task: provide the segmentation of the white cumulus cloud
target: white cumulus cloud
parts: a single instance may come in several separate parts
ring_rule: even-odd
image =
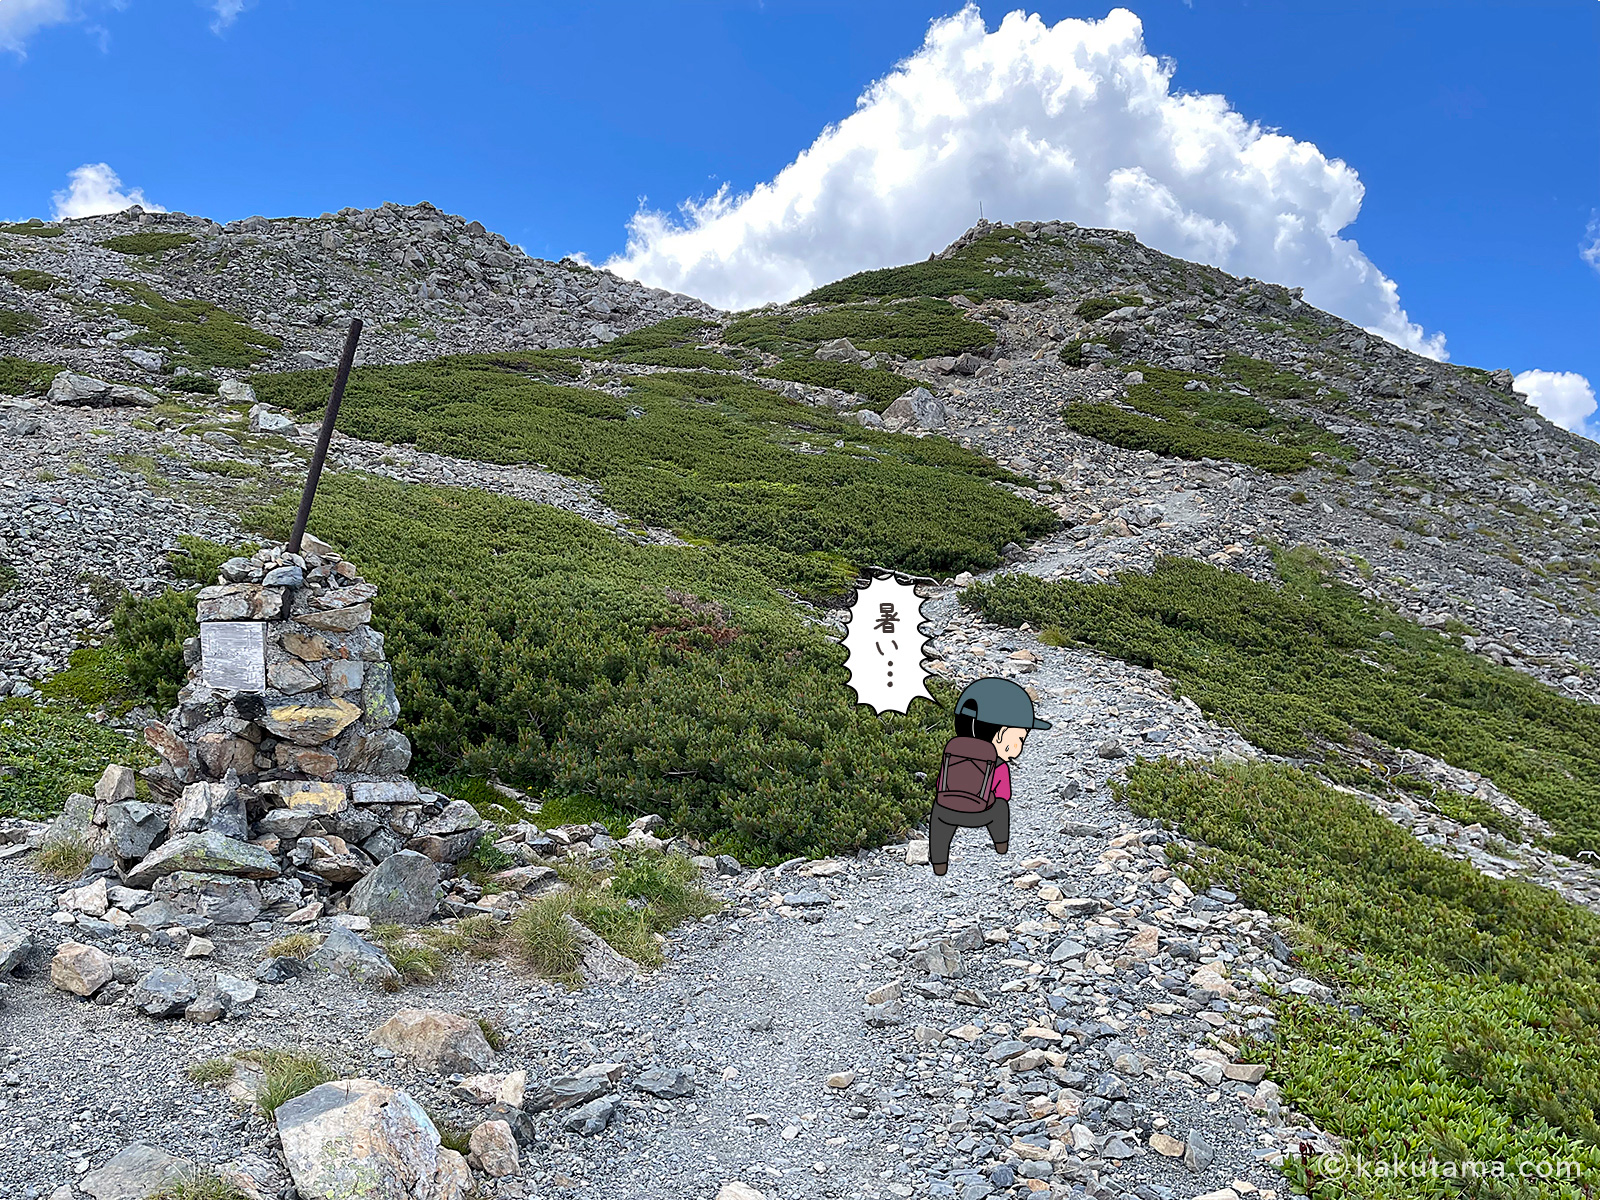
[[[1597,401],[1592,385],[1584,375],[1576,372],[1556,372],[1534,369],[1521,372],[1514,376],[1515,389],[1527,395],[1530,404],[1542,415],[1552,422],[1571,431],[1588,435],[1587,420],[1596,411]]]
[[[232,24],[241,13],[251,6],[252,0],[213,0],[212,7],[215,16],[210,26],[212,32],[219,35]]]
[[[991,32],[973,5],[932,23],[922,46],[862,94],[853,113],[823,130],[814,143],[772,179],[739,196],[725,188],[707,199],[684,202],[677,217],[642,207],[630,223],[626,251],[605,264],[618,273],[736,309],[786,299],[851,272],[926,258],[976,222],[980,201],[989,219],[1070,219],[1082,225],[1124,227],[1156,249],[1240,274],[1304,288],[1306,299],[1411,349],[1443,358],[1444,338],[1413,323],[1399,303],[1397,287],[1350,240],[1337,236],[1360,211],[1364,189],[1354,169],[1316,147],[1261,127],[1233,110],[1223,96],[1174,92],[1175,63],[1146,52],[1140,18],[1118,7],[1101,20],[1064,19],[1050,26],[1038,16],[1013,11]]]
[[[165,208],[146,197],[141,189],[133,188],[123,191],[120,176],[107,164],[102,162],[82,165],[70,172],[68,189],[53,193],[54,216],[57,220],[120,212],[136,204],[151,212],[166,212]]]
[[[0,0],[0,49],[24,56],[27,41],[38,30],[48,26],[79,19],[79,13],[70,0]]]
[[[1600,212],[1591,215],[1586,229],[1585,242],[1580,245],[1579,255],[1584,261],[1598,272],[1600,272]]]

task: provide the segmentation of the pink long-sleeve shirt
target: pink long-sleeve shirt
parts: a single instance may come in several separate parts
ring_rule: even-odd
[[[991,793],[997,799],[1003,799],[1008,801],[1011,797],[1011,778],[1008,764],[1001,762],[995,768],[991,782]]]

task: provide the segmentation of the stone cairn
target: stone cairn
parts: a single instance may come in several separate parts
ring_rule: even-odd
[[[135,799],[135,774],[125,766],[108,768],[93,797],[74,795],[47,837],[79,836],[119,874],[127,891],[147,890],[154,912],[132,914],[145,927],[192,917],[217,925],[248,924],[266,916],[308,920],[323,912],[349,911],[378,920],[417,923],[433,915],[456,863],[473,851],[485,822],[470,805],[421,790],[406,774],[412,754],[409,740],[393,727],[399,715],[392,668],[384,657],[383,636],[369,624],[377,590],[329,545],[308,537],[299,555],[275,547],[225,562],[218,583],[198,593],[199,637],[184,643],[189,677],[165,723],[148,725],[144,736],[161,761],[143,771],[148,799]]]

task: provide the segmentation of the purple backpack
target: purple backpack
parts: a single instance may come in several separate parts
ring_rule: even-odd
[[[994,800],[990,787],[999,759],[993,742],[973,737],[954,737],[946,744],[937,783],[936,804],[959,812],[982,812],[992,807]]]

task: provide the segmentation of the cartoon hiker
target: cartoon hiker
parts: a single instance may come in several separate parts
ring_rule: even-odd
[[[997,854],[1005,854],[1009,846],[1011,778],[1008,764],[1018,758],[1031,729],[1050,729],[1050,723],[1036,718],[1029,694],[1014,681],[989,676],[970,683],[956,699],[954,722],[956,736],[945,744],[929,826],[929,860],[936,875],[946,874],[952,839],[957,828],[986,827]]]

